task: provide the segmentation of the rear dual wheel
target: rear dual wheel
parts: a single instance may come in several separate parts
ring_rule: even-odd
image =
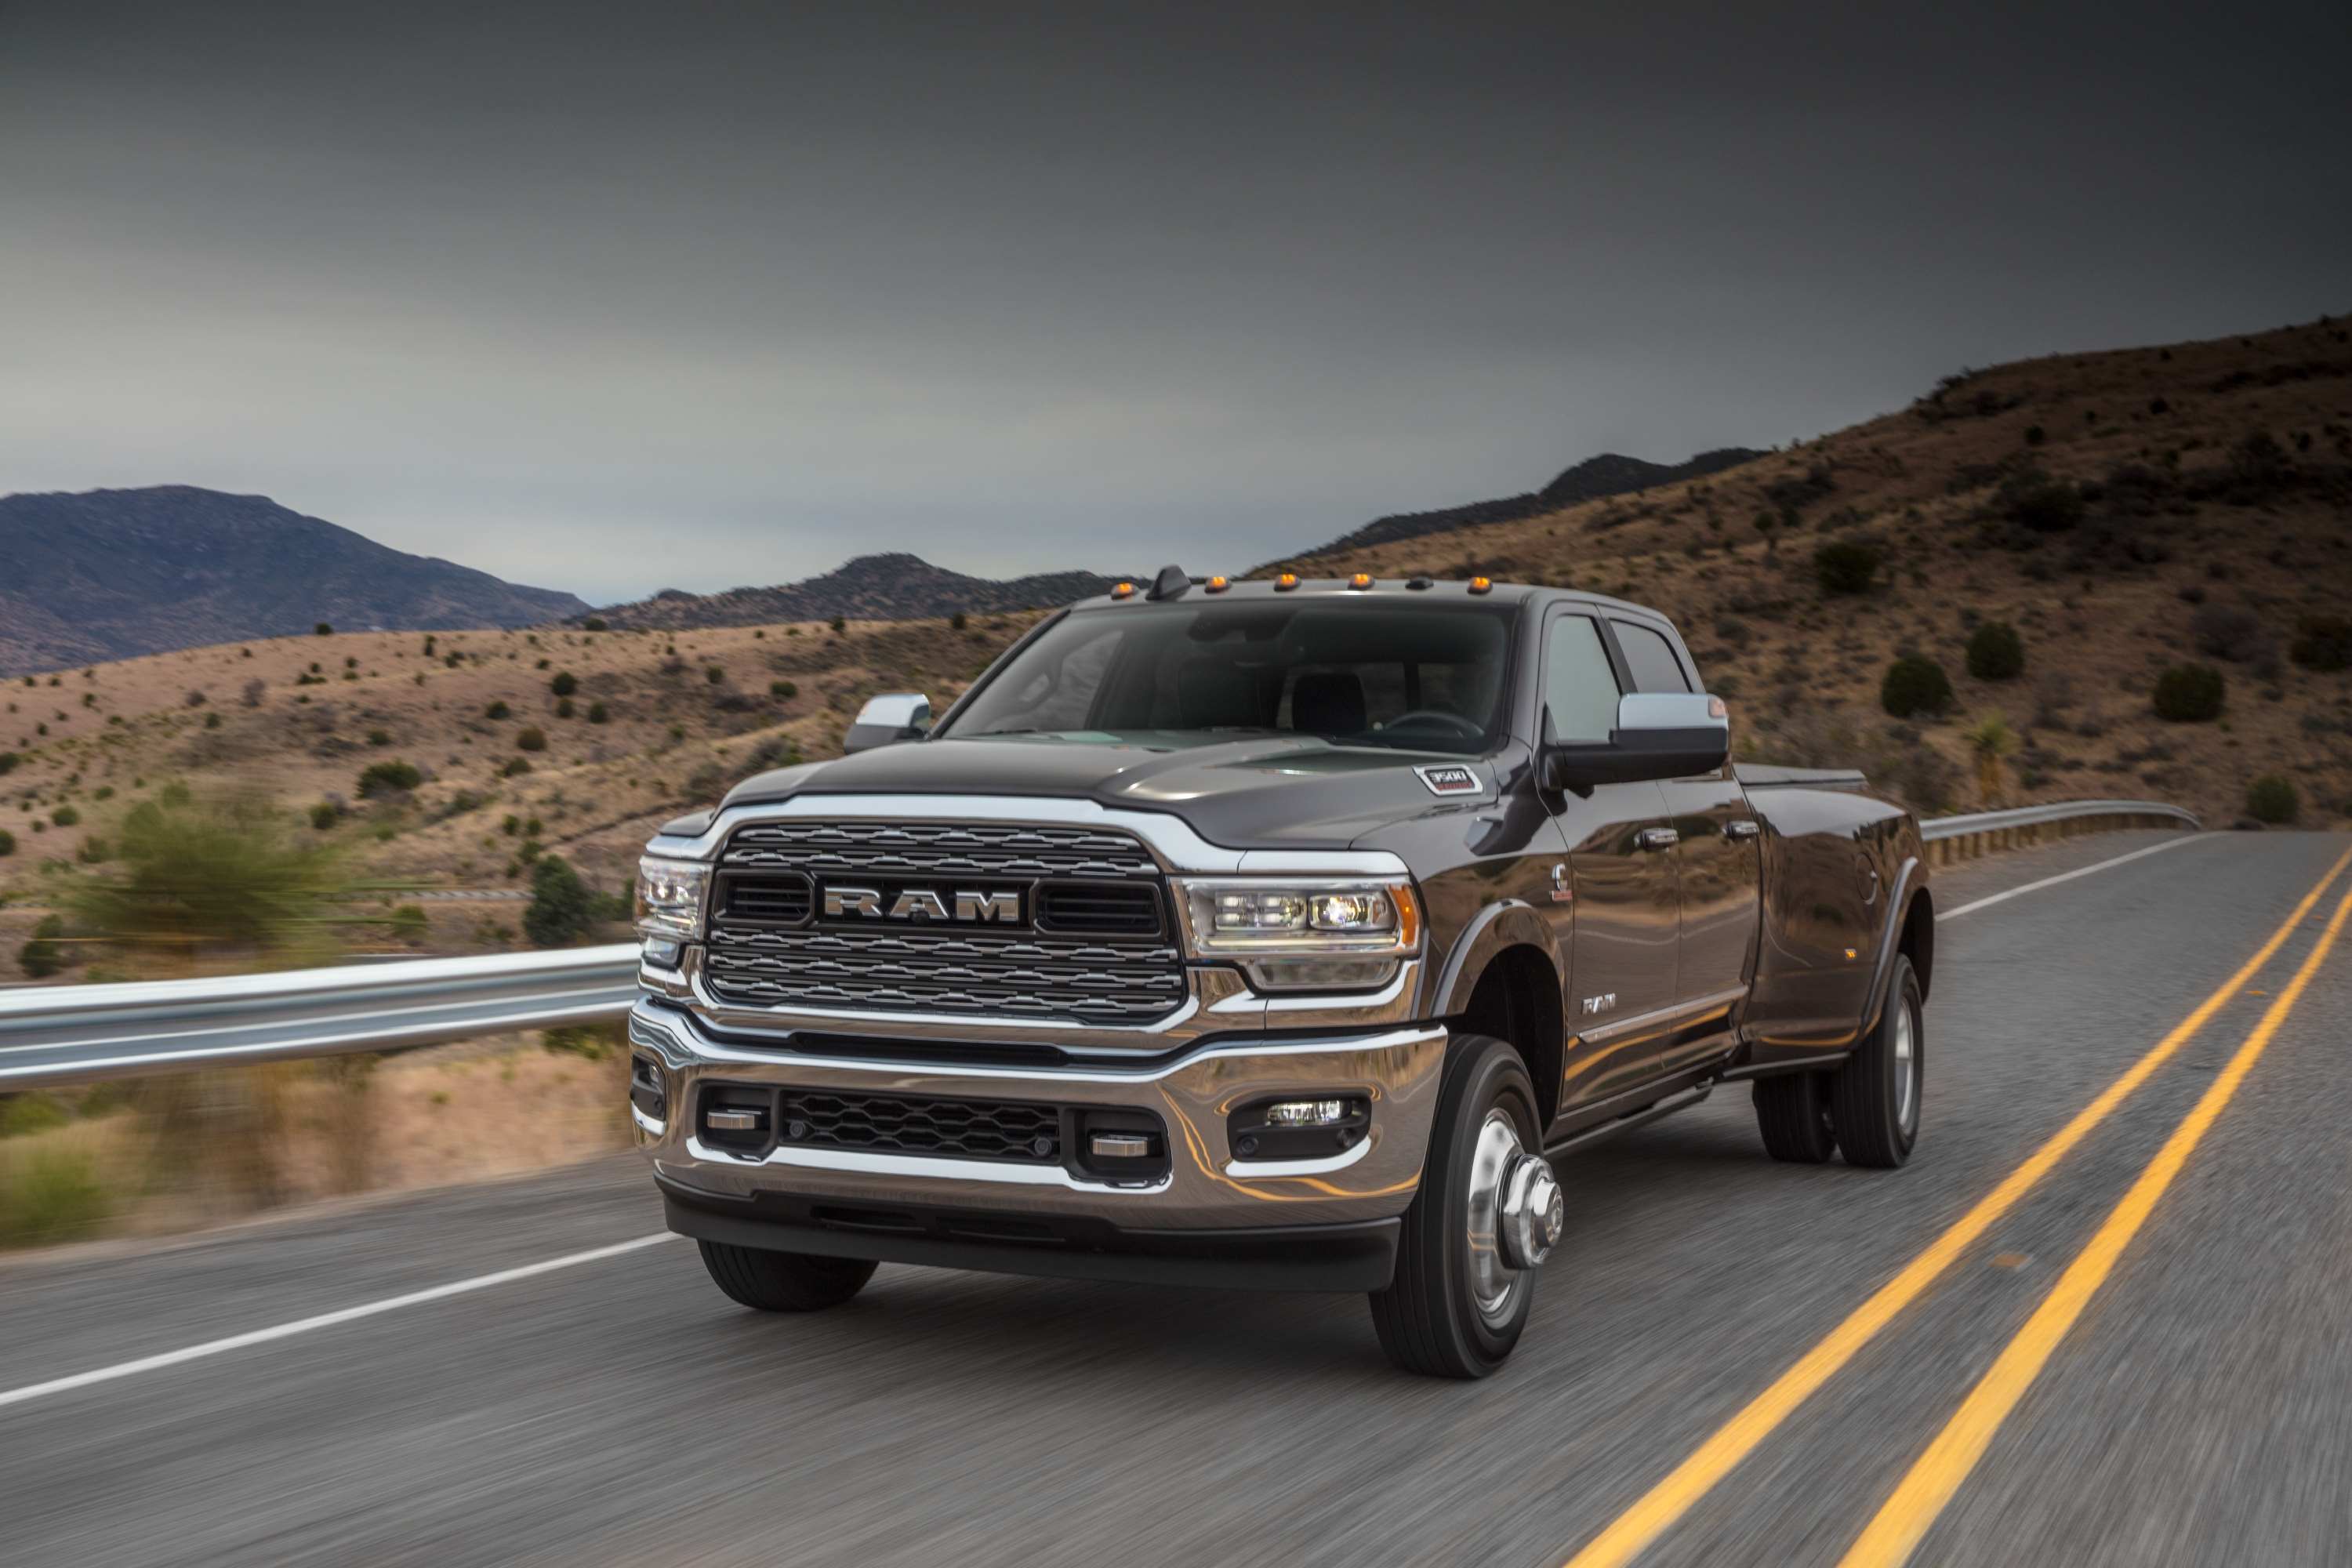
[[[1896,1169],[1906,1163],[1919,1131],[1924,1086],[1925,1028],[1920,987],[1907,955],[1897,955],[1885,1005],[1877,1025],[1835,1072],[1790,1074],[1757,1080],[1753,1100],[1763,1141],[1772,1158],[1793,1163],[1822,1163],[1842,1147],[1850,1164],[1871,1168]]]

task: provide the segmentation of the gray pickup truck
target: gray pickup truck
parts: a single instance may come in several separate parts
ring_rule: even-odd
[[[1764,1148],[1777,1159],[1900,1167],[1918,1132],[1934,922],[1917,823],[1853,775],[1733,766],[1724,702],[1707,694],[1675,626],[1653,609],[1583,593],[1486,582],[1194,578],[1173,567],[1040,622],[935,722],[920,696],[874,698],[847,735],[847,756],[750,777],[715,809],[667,824],[648,846],[636,889],[644,995],[630,1018],[632,1114],[675,1229],[696,1239],[714,1282],[750,1307],[805,1311],[853,1297],[884,1261],[1084,1279],[1368,1293],[1379,1340],[1397,1365],[1433,1375],[1483,1376],[1507,1358],[1528,1321],[1538,1271],[1569,1224],[1558,1158],[1749,1079]]]

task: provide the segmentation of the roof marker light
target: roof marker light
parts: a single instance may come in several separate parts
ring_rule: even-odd
[[[1359,572],[1350,576],[1349,586],[1352,591],[1361,591],[1369,589],[1373,585],[1374,579],[1370,573]]]
[[[1493,587],[1492,580],[1485,576],[1473,576],[1468,584],[1469,591],[1475,595],[1488,593]]]
[[[1130,581],[1120,581],[1110,591],[1110,597],[1116,600],[1122,600],[1131,597],[1136,592],[1136,585]]]
[[[1285,592],[1296,589],[1299,584],[1299,579],[1295,573],[1284,572],[1276,576],[1274,586],[1277,592]]]
[[[1230,585],[1228,577],[1218,574],[1208,578],[1204,585],[1207,592],[1213,594],[1224,592]]]

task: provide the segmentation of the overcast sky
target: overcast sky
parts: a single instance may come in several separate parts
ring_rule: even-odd
[[[1061,567],[1237,569],[1378,516],[1520,490],[1601,449],[1672,461],[1710,446],[1786,442],[1895,408],[1960,364],[2254,329],[2352,310],[2352,6],[1067,6],[567,3],[552,5],[0,0],[0,492],[183,482],[266,495],[389,542],[598,600],[794,579],[881,548],[990,575]]]

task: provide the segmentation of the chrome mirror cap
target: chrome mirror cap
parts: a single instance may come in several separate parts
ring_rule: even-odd
[[[845,754],[905,740],[919,738],[927,732],[931,724],[931,709],[928,696],[920,693],[890,693],[875,696],[866,701],[844,739]]]
[[[1728,731],[1727,708],[1720,697],[1700,693],[1637,693],[1621,696],[1615,730],[1622,731],[1690,731],[1712,730]]]

